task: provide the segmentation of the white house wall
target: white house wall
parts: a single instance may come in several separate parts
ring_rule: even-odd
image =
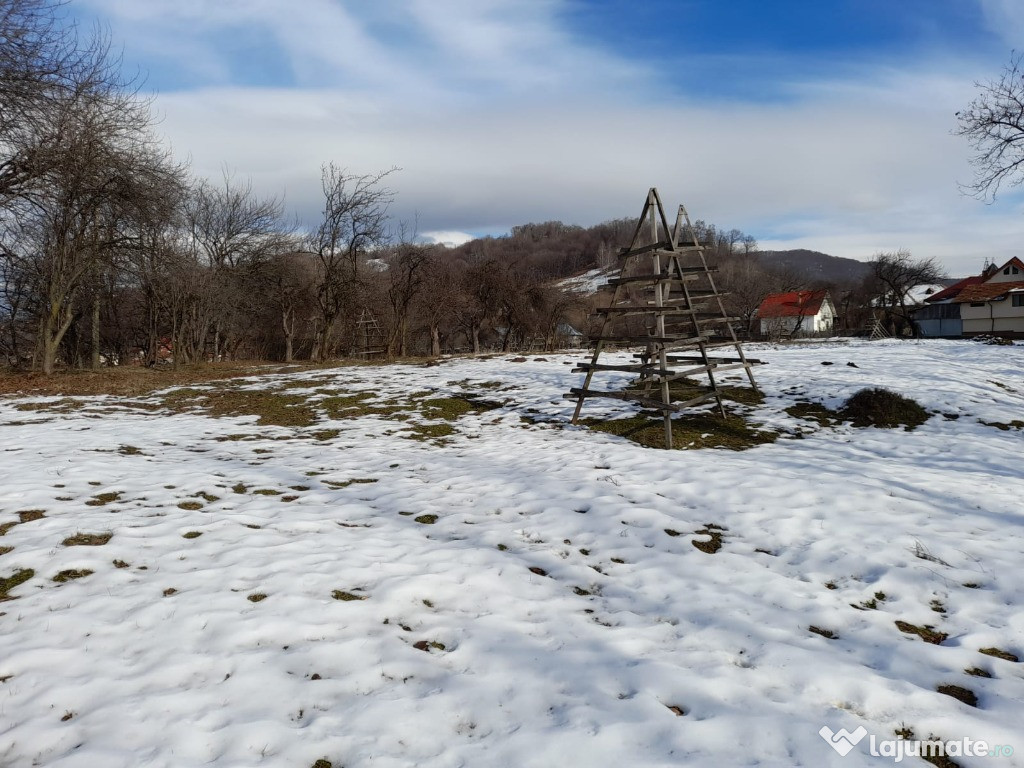
[[[1004,274],[1004,270],[1000,269],[989,278],[985,280],[985,284],[1012,282],[1017,282],[1024,281],[1024,271],[1013,265],[1009,265],[1005,268],[1009,270],[1009,274]]]
[[[1024,334],[1024,307],[1013,307],[1011,298],[998,302],[986,302],[984,307],[975,307],[967,303],[961,304],[961,315],[963,322],[963,333],[972,334],[1000,332],[1011,332]]]
[[[826,298],[818,312],[813,319],[813,328],[816,333],[824,333],[832,331],[836,315],[831,301]]]

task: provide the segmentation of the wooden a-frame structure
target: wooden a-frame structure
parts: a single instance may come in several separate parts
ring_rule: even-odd
[[[731,324],[739,319],[728,315],[712,274],[718,269],[708,264],[705,246],[699,242],[685,207],[680,204],[674,226],[670,227],[656,187],[650,189],[629,246],[620,251],[621,268],[618,276],[606,284],[614,289],[609,306],[596,309],[601,329],[589,339],[594,348],[590,362],[582,363],[573,371],[586,373],[582,387],[571,389],[568,397],[577,399],[572,422],[577,423],[586,397],[603,397],[635,402],[644,407],[662,411],[667,449],[672,447],[672,414],[714,400],[722,417],[726,416],[715,374],[743,368],[753,388],[758,391],[751,367],[761,361],[747,359]],[[591,390],[593,376],[601,372],[635,372],[639,379],[627,391]],[[672,382],[702,373],[708,377],[709,391],[682,401],[673,401]],[[643,346],[645,350],[634,355],[637,364],[600,364],[600,356],[609,344],[630,347]],[[733,347],[736,354],[724,357],[708,355],[710,349]]]
[[[371,357],[385,354],[387,350],[383,332],[374,314],[368,309],[364,307],[356,324],[356,343],[360,348],[353,350],[352,354],[370,359]]]

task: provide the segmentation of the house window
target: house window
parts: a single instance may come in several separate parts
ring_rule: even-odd
[[[985,306],[985,302],[971,302],[970,305],[972,307],[983,307]]]
[[[1009,275],[1010,273],[1010,267],[1006,267],[1003,271],[1004,276],[1005,275]]]
[[[1012,307],[1024,307],[1024,293],[1016,293],[1012,295]]]
[[[1018,267],[1014,266],[1012,268],[1012,274],[1019,274],[1020,271]]]

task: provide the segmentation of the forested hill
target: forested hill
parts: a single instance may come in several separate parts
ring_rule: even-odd
[[[453,250],[453,257],[487,257],[520,263],[546,279],[560,279],[577,275],[592,269],[614,267],[618,262],[616,254],[632,235],[636,223],[629,219],[618,219],[587,228],[555,221],[517,226],[507,236],[482,238],[470,241]],[[763,269],[799,278],[809,284],[850,285],[859,284],[869,272],[868,263],[805,249],[770,251],[759,251],[753,238],[735,229],[727,230],[699,220],[695,224],[700,240],[709,244],[711,260],[719,262],[737,257],[755,257]]]
[[[799,274],[816,283],[837,283],[848,284],[861,282],[868,274],[870,270],[868,263],[849,258],[832,256],[821,252],[804,249],[774,251],[761,251],[758,257],[765,268]]]

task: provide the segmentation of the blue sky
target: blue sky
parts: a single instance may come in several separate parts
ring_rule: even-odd
[[[974,81],[996,76],[1018,40],[1024,40],[1024,3],[1014,0],[653,0],[646,2],[563,0],[72,0],[71,11],[78,20],[105,24],[124,51],[125,65],[146,72],[146,87],[156,92],[160,129],[199,175],[219,176],[226,167],[268,194],[285,192],[289,205],[307,222],[316,216],[319,166],[330,160],[359,173],[395,166],[396,214],[445,240],[461,233],[499,233],[520,222],[553,219],[585,224],[634,213],[648,186],[657,185],[670,203],[684,201],[695,216],[752,233],[766,247],[808,247],[858,259],[905,246],[918,255],[938,256],[955,273],[974,271],[983,258],[1016,254],[1022,209],[1020,195],[1004,195],[991,207],[959,195],[956,182],[970,180],[969,148],[951,133],[955,111],[972,98]]]

